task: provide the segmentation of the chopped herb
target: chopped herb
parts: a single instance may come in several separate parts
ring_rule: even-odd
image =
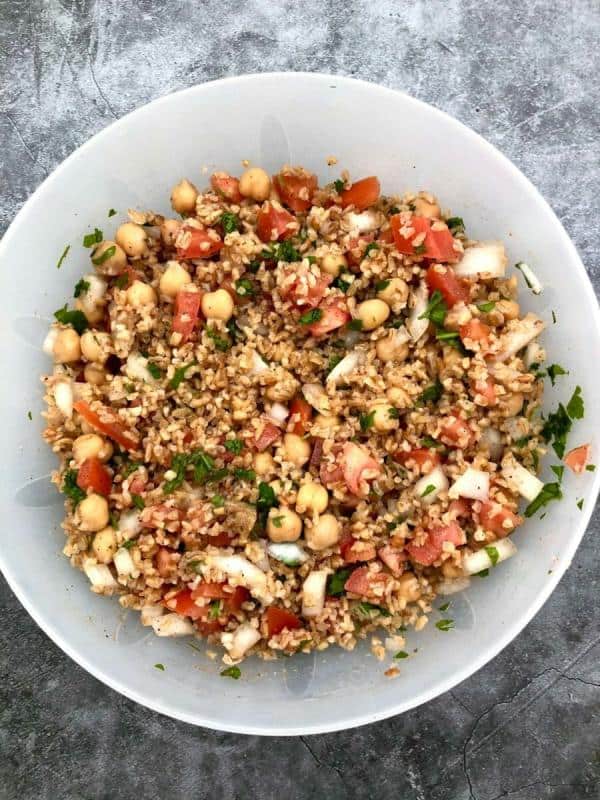
[[[450,605],[450,600],[439,607],[439,611],[443,612],[447,611]]]
[[[438,330],[436,333],[436,339],[440,341],[446,341],[450,342],[451,340],[455,340],[459,339],[459,333],[455,331],[447,330]]]
[[[338,179],[334,181],[334,187],[337,193],[341,193],[345,188],[345,181],[341,179]]]
[[[348,273],[343,273],[335,279],[331,285],[337,288],[344,293],[346,293],[350,287],[352,283],[353,276]],[[346,278],[351,278],[350,282]]]
[[[305,256],[306,259],[310,265],[315,264],[317,260],[315,256],[311,255],[307,256]]]
[[[279,516],[270,517],[270,520],[275,527],[277,528],[281,528],[283,523],[284,517],[283,515],[277,515]]]
[[[450,619],[443,619],[436,622],[435,625],[438,630],[446,632],[455,627],[454,625],[454,621]]]
[[[127,550],[130,550],[135,544],[135,540],[129,539],[125,541],[119,546]],[[112,527],[116,527],[114,524]]]
[[[414,252],[414,255],[424,255],[426,251],[426,247],[425,243],[423,243],[419,245],[415,245],[413,248]]]
[[[534,468],[537,472],[539,465],[539,454],[537,450],[534,450],[532,454],[533,464],[534,464]]]
[[[565,451],[567,436],[570,431],[572,426],[572,422],[567,412],[562,403],[560,403],[556,412],[550,413],[541,431],[542,436],[546,442],[552,442],[552,446],[559,458],[563,457]]]
[[[559,483],[555,482],[545,484],[540,492],[537,496],[526,508],[524,512],[526,517],[531,517],[541,508],[545,506],[553,500],[558,500],[562,499],[562,494]]]
[[[63,263],[67,256],[70,249],[70,245],[67,245],[64,249],[57,263],[56,268],[60,269]]]
[[[399,419],[400,415],[399,411],[398,409],[394,407],[390,407],[388,410],[388,417],[392,419]]]
[[[551,311],[553,324],[556,324],[557,320],[557,318],[554,310]]]
[[[327,367],[327,371],[328,373],[332,371],[342,359],[343,357],[337,354],[330,357],[328,363]]]
[[[67,310],[67,303],[65,306],[54,313],[54,317],[62,324],[67,325],[71,325],[80,335],[90,326],[84,313],[78,310]]]
[[[400,651],[394,655],[394,659],[405,659],[409,657],[409,654],[405,651]]]
[[[256,473],[251,469],[236,468],[233,471],[234,476],[240,480],[244,480],[253,481],[256,477]]]
[[[374,410],[369,413],[365,415],[360,415],[359,419],[360,427],[363,432],[367,432],[374,424],[375,410]]]
[[[110,208],[108,212],[108,218],[109,218],[117,214],[117,212],[114,208]]]
[[[162,375],[162,371],[157,365],[152,362],[148,362],[147,367],[148,371],[154,379],[159,379]]]
[[[368,257],[371,252],[375,250],[380,250],[379,245],[375,242],[370,242],[365,249],[363,258],[364,258]]]
[[[446,224],[450,230],[455,231],[464,230],[464,222],[462,218],[457,216],[458,217],[452,217],[446,220]]]
[[[477,308],[483,313],[488,313],[492,311],[495,307],[496,303],[492,301],[488,301],[490,302],[485,302],[477,305]]]
[[[114,512],[110,511],[109,512],[109,526],[115,529],[118,527],[119,518]]]
[[[513,446],[520,449],[526,446],[530,439],[530,436],[524,436],[519,438],[513,442]]]
[[[78,470],[69,470],[65,472],[61,491],[70,499],[74,506],[77,506],[86,496],[86,492],[77,485]]]
[[[145,507],[145,502],[142,497],[138,494],[133,494],[131,495],[133,503],[138,510],[143,510]]]
[[[187,563],[187,568],[198,574],[201,574],[202,561],[198,559],[193,559]]]
[[[262,257],[267,260],[276,261],[283,261],[288,263],[299,262],[302,260],[302,256],[289,239],[282,242],[270,245],[270,249],[263,250]]]
[[[240,439],[232,439],[225,441],[224,446],[227,451],[235,455],[239,455],[242,451],[244,447],[244,442]]]
[[[260,481],[258,489],[258,497],[256,505],[257,509],[262,512],[267,511],[267,512],[273,507],[277,505],[277,499],[273,488],[268,484]]]
[[[356,318],[349,321],[346,326],[348,330],[359,331],[363,330],[363,320]]]
[[[428,304],[425,310],[419,319],[427,319],[439,326],[443,326],[447,311],[447,306],[440,291],[436,289],[431,296]]]
[[[169,382],[169,388],[176,390],[179,386],[186,376],[185,374],[188,369],[196,364],[196,362],[192,362],[188,364],[181,367],[176,368],[173,376]]]
[[[108,260],[115,254],[116,250],[116,246],[112,245],[106,249],[98,256],[93,255],[91,259],[93,264],[97,266],[101,265]],[[119,285],[119,281],[124,277],[120,275],[120,277],[117,281],[117,285]],[[125,278],[128,279],[128,277],[125,273]]]
[[[444,444],[429,436],[426,436],[421,439],[421,443],[423,447],[435,449],[445,450],[446,449]]]
[[[120,289],[123,289],[128,285],[129,277],[127,273],[124,273],[117,278],[115,282],[116,287]]]
[[[74,297],[77,298],[82,294],[88,291],[90,287],[90,283],[82,278],[77,283],[74,288]]]
[[[223,507],[225,504],[225,499],[222,495],[218,494],[215,494],[211,499],[211,504],[216,508]]]
[[[154,666],[155,668],[160,670],[161,671],[165,671],[165,668],[163,664],[161,663],[156,663]]]
[[[426,388],[420,396],[417,402],[419,405],[431,402],[432,403],[437,403],[441,397],[443,392],[443,386],[437,377],[435,383]]]
[[[582,510],[584,502],[584,500],[583,498],[578,501],[577,502],[576,504],[580,511],[581,510]]]
[[[219,619],[218,618],[221,612],[222,606],[222,601],[218,599],[210,602],[209,606],[208,617],[211,620]]]
[[[556,364],[551,364],[547,369],[547,374],[551,381],[552,386],[554,386],[556,377],[560,375],[564,375],[569,374],[567,370],[566,372],[560,365]]]
[[[436,488],[434,484],[428,484],[425,489],[421,494],[420,496],[423,498],[434,492]]]
[[[333,597],[338,597],[343,595],[345,590],[344,589],[345,584],[352,572],[352,568],[343,568],[328,576],[326,588],[326,595]]]
[[[499,554],[497,548],[494,546],[485,546],[485,551],[489,557],[493,567],[495,567],[497,563],[499,558]]]
[[[240,229],[240,221],[236,214],[232,212],[227,211],[222,214],[220,219],[220,223],[225,233],[231,233]]]
[[[123,479],[128,477],[139,468],[143,465],[139,462],[126,462],[123,468],[122,473]]]
[[[27,416],[30,421],[32,421],[32,414],[31,409],[29,412],[28,410]]]
[[[252,274],[256,274],[257,273],[259,268],[260,268],[260,261],[256,260],[252,260],[248,265],[248,271],[252,273]]]
[[[585,467],[586,471],[593,472],[595,471],[596,467],[596,465],[594,464],[590,464]]]
[[[534,374],[536,374],[540,367],[540,364],[537,362],[532,362],[529,367],[529,371],[533,373]]]
[[[209,338],[213,341],[216,349],[221,352],[225,352],[230,349],[232,345],[231,341],[227,338],[221,336],[216,328],[211,327],[206,329],[206,333]]]
[[[387,616],[391,616],[390,612],[386,609],[379,606],[366,601],[362,601],[355,606],[353,610],[362,616],[370,617],[372,613],[376,613],[379,615],[387,617]]]
[[[485,569],[475,574],[479,577],[483,578],[489,576],[489,569]]]
[[[227,474],[227,470],[214,470],[214,459],[202,450],[197,450],[190,453],[178,453],[172,458],[171,469],[177,474],[174,478],[166,482],[163,487],[163,492],[167,494],[171,493],[180,487],[185,479],[187,468],[194,467],[194,481],[201,483],[206,483],[219,480]]]
[[[91,247],[96,244],[100,243],[103,239],[103,235],[102,231],[97,228],[95,228],[94,232],[86,235],[83,238],[83,246],[87,248]]]
[[[236,680],[241,677],[241,669],[237,666],[231,666],[221,671],[220,674],[223,677],[228,677],[232,678]]]
[[[320,321],[323,315],[323,311],[317,307],[306,312],[299,317],[299,322],[304,325],[309,325],[314,323]]]
[[[576,386],[575,390],[567,405],[567,413],[571,419],[581,419],[584,415],[584,404],[581,395],[581,386]]]
[[[243,278],[236,281],[235,285],[236,289],[236,292],[240,297],[253,296],[256,294],[256,287],[254,283],[250,280],[246,278]]]
[[[375,285],[375,288],[377,292],[382,292],[389,287],[390,283],[390,280],[383,280],[381,281],[377,281]]]
[[[550,469],[554,472],[558,479],[559,483],[561,482],[564,474],[564,466],[560,465],[551,465]]]
[[[238,325],[237,325],[235,317],[231,317],[227,322],[225,326],[234,344],[241,340],[245,339],[245,335]]]

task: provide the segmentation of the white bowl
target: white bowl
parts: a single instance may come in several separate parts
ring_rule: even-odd
[[[545,519],[530,519],[514,537],[519,554],[453,599],[448,615],[455,620],[456,629],[444,633],[431,625],[409,636],[410,659],[400,662],[401,677],[391,680],[364,645],[351,654],[334,648],[319,654],[269,662],[250,661],[242,665],[242,680],[220,678],[218,665],[180,640],[157,639],[140,626],[137,614],[124,615],[116,602],[90,593],[86,576],[72,569],[63,555],[62,501],[46,477],[56,462],[40,438],[42,397],[39,375],[49,368],[40,347],[53,311],[71,297],[74,284],[89,267],[89,255],[81,246],[82,234],[96,226],[111,232],[129,206],[168,212],[169,190],[183,175],[202,185],[214,168],[239,174],[243,158],[275,171],[285,162],[304,165],[329,181],[347,167],[353,176],[378,175],[387,194],[410,188],[432,190],[455,214],[463,216],[472,237],[505,239],[512,262],[522,259],[531,265],[547,288],[538,298],[523,288],[524,306],[541,314],[550,323],[543,339],[552,360],[571,370],[547,396],[549,406],[568,397],[576,384],[581,385],[588,411],[571,436],[573,444],[591,441],[597,453],[600,407],[594,404],[600,336],[599,314],[594,293],[574,247],[546,202],[512,164],[484,140],[447,115],[405,95],[370,84],[333,76],[287,73],[246,76],[209,83],[159,99],[109,126],[68,158],[27,201],[0,245],[0,300],[3,391],[0,406],[5,436],[0,504],[4,514],[0,565],[15,594],[44,631],[81,666],[117,691],[153,709],[194,724],[243,733],[293,735],[348,728],[398,714],[445,692],[480,668],[513,639],[544,603],[565,571],[587,526],[600,480],[600,472],[565,477],[565,499],[548,507]],[[55,265],[67,242],[72,249],[59,271]],[[339,163],[329,169],[325,157],[335,155]],[[582,512],[576,507],[576,498],[585,498]],[[106,219],[113,206],[120,216]]]

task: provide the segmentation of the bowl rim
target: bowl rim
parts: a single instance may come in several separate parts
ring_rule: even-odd
[[[120,694],[151,710],[186,723],[215,730],[248,735],[279,736],[298,736],[319,734],[349,729],[386,719],[417,707],[449,691],[472,675],[494,658],[520,633],[539,611],[552,593],[568,568],[589,524],[600,488],[600,469],[595,473],[583,510],[564,550],[544,585],[527,607],[504,628],[496,640],[461,669],[436,681],[408,700],[392,704],[376,712],[353,715],[351,710],[345,722],[292,725],[274,728],[267,725],[229,724],[217,719],[183,711],[158,698],[140,692],[111,676],[94,664],[93,656],[79,652],[50,621],[42,621],[42,615],[12,572],[0,547],[0,568],[9,586],[19,601],[41,629],[64,652],[91,675]],[[482,136],[446,112],[401,90],[389,88],[367,80],[326,73],[295,71],[272,71],[230,76],[201,83],[163,95],[136,108],[103,128],[78,147],[51,172],[22,205],[0,241],[0,260],[6,255],[13,237],[17,236],[21,221],[26,215],[38,192],[60,178],[63,169],[88,149],[95,146],[110,132],[127,125],[129,118],[150,107],[158,107],[175,97],[202,92],[204,88],[233,83],[244,85],[266,79],[315,81],[315,85],[334,82],[348,86],[357,85],[383,96],[401,96],[407,104],[430,109],[440,116],[446,125],[454,126],[464,136],[494,159],[544,211],[552,216],[569,257],[570,264],[579,274],[586,293],[594,300],[592,324],[600,338],[600,311],[594,289],[576,248],[551,206],[529,179],[499,150]]]

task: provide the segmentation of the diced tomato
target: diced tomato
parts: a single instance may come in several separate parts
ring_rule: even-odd
[[[490,379],[483,381],[474,381],[471,387],[475,403],[487,407],[489,407],[496,405],[497,401],[495,385],[494,381]],[[478,394],[482,399],[478,401],[476,397]]]
[[[221,631],[223,628],[223,624],[218,619],[210,619],[206,618],[197,620],[196,626],[200,634],[204,636],[208,636],[214,633]],[[200,610],[204,613],[204,609]]]
[[[239,180],[224,172],[217,172],[212,175],[210,180],[211,186],[216,193],[225,199],[232,203],[239,204],[243,199],[239,189]]]
[[[283,173],[273,176],[273,184],[281,199],[282,203],[295,212],[302,212],[306,211],[311,207],[312,201],[312,196],[318,185],[317,177],[314,174],[302,176]]]
[[[408,451],[400,450],[396,451],[393,455],[393,459],[397,462],[410,467],[415,465],[421,474],[426,474],[432,471],[435,467],[439,465],[441,461],[439,454],[435,450],[428,448],[417,448]]]
[[[326,273],[322,273],[317,277],[307,269],[299,267],[294,273],[294,280],[290,281],[289,278],[291,272],[286,270],[286,278],[284,284],[278,288],[281,296],[298,307],[308,307],[313,308],[319,305],[324,295],[327,288],[334,278]]]
[[[380,183],[377,177],[370,176],[353,183],[351,187],[342,191],[341,196],[343,208],[352,205],[359,210],[363,210],[376,203],[380,195]]]
[[[112,480],[109,471],[97,457],[91,457],[84,460],[79,468],[77,476],[77,484],[81,489],[86,490],[91,488],[95,493],[105,496],[109,496],[112,486]]]
[[[564,462],[574,473],[578,474],[582,473],[590,457],[591,446],[590,444],[586,444],[577,447],[569,451],[565,457]]]
[[[137,474],[133,474],[130,480],[129,487],[129,492],[132,494],[140,494],[144,489],[146,485],[147,481],[147,474],[144,472],[137,472]]]
[[[350,320],[351,316],[347,308],[345,298],[333,297],[324,301],[319,307],[322,313],[319,320],[307,326],[309,332],[315,338],[319,338],[344,325]]]
[[[451,267],[437,264],[432,264],[428,269],[426,273],[426,281],[431,293],[437,290],[441,293],[444,300],[449,307],[452,307],[460,301],[467,302],[469,298],[469,289],[466,284],[457,278]]]
[[[347,442],[344,446],[341,456],[341,462],[344,479],[348,488],[353,494],[361,496],[368,491],[367,482],[378,476],[381,470],[379,463],[374,459],[366,449],[352,442]]]
[[[182,232],[189,233],[191,238],[185,247],[177,247],[177,254],[180,259],[207,259],[219,252],[223,246],[223,241],[216,231],[212,229],[199,228],[188,226],[184,226]]]
[[[344,476],[343,470],[341,466],[335,463],[326,462],[322,462],[320,466],[319,474],[321,482],[326,485],[330,486],[334,484],[339,483],[343,480]]]
[[[339,545],[342,557],[346,563],[353,563],[370,561],[376,557],[376,549],[373,544],[359,540],[348,534],[341,538]]]
[[[178,553],[166,547],[160,546],[155,557],[156,569],[161,577],[167,577],[175,571],[179,555]]]
[[[289,238],[297,232],[299,227],[295,217],[278,204],[270,201],[266,201],[261,208],[257,216],[257,233],[260,239],[265,243],[282,240]]]
[[[165,606],[169,609],[181,615],[190,617],[193,621],[202,617],[206,614],[204,608],[195,604],[192,597],[192,593],[188,588],[181,591],[165,600]]]
[[[443,552],[443,546],[444,542],[450,542],[456,546],[460,546],[466,542],[466,538],[464,532],[455,521],[446,526],[437,526],[429,531],[427,539],[423,545],[419,546],[411,542],[407,544],[406,548],[411,559],[415,562],[425,566],[429,566],[439,559]]]
[[[302,436],[306,433],[313,413],[313,409],[310,405],[302,396],[298,395],[291,402],[289,408],[291,418],[296,420],[292,429],[293,433]]]
[[[394,240],[393,232],[391,228],[389,228],[379,233],[378,241],[385,244],[393,244]]]
[[[442,423],[440,437],[441,441],[445,444],[454,447],[466,448],[473,442],[475,435],[467,421],[460,417],[458,411],[454,411],[451,416],[445,418]]]
[[[123,448],[130,451],[136,450],[139,444],[138,440],[133,435],[119,419],[114,411],[103,406],[98,414],[91,409],[87,402],[81,400],[74,403],[74,409],[93,427],[115,441]]]
[[[202,292],[197,292],[180,290],[177,294],[175,300],[172,327],[173,331],[180,334],[184,343],[188,341],[199,321]]]
[[[471,505],[465,498],[459,498],[452,501],[450,504],[448,513],[452,521],[462,518],[469,517],[471,514]]]
[[[482,527],[486,530],[494,533],[500,537],[504,537],[508,535],[519,525],[523,522],[522,518],[500,504],[495,502],[488,501],[482,503],[479,512],[479,521]]]
[[[489,345],[489,339],[491,328],[480,320],[476,318],[472,318],[468,323],[459,327],[459,333],[462,341],[468,346],[467,342],[468,340],[479,343],[483,349]]]
[[[262,421],[262,427],[259,431],[254,440],[254,447],[258,452],[262,452],[272,445],[281,435],[281,431],[277,426],[270,422],[266,421]]]
[[[282,608],[275,606],[270,606],[265,613],[269,637],[275,636],[285,629],[294,630],[302,627],[302,622],[295,614]]]
[[[313,445],[311,455],[308,466],[309,471],[312,473],[316,473],[320,468],[323,452],[323,439],[319,437],[313,437]]]
[[[350,266],[358,266],[364,258],[367,245],[375,240],[373,233],[370,233],[350,238],[348,242],[348,247],[346,251],[346,257],[347,261]]]
[[[377,554],[381,561],[389,568],[393,575],[397,577],[402,574],[404,567],[404,563],[407,559],[407,555],[401,550],[391,545],[386,545],[377,551]]]
[[[406,255],[420,255],[436,261],[446,262],[458,260],[458,254],[454,249],[454,241],[451,233],[447,227],[439,230],[432,230],[432,222],[427,218],[414,215],[405,223],[401,220],[401,215],[395,215],[390,218],[390,222],[396,247],[399,252]],[[426,234],[419,248],[419,252],[415,253],[414,239],[422,234]],[[405,228],[413,229],[412,233],[406,238],[401,231]]]
[[[225,547],[229,545],[234,537],[230,534],[226,532],[222,532],[215,535],[207,536],[205,544],[217,547]]]
[[[382,572],[376,573],[370,572],[369,567],[365,566],[354,570],[345,582],[344,589],[348,592],[359,595],[373,598],[382,596],[391,578],[388,574]]]
[[[212,583],[203,581],[192,590],[191,595],[194,600],[201,598],[212,600],[218,599],[223,601],[223,610],[229,613],[233,613],[239,610],[244,602],[247,602],[250,596],[248,590],[240,586],[234,588],[225,583]]]

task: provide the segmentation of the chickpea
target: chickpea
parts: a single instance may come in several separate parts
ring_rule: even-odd
[[[239,190],[241,195],[255,200],[259,202],[265,201],[269,198],[271,186],[271,182],[268,173],[261,168],[255,167],[246,170],[239,179]]]
[[[280,508],[273,508],[269,511],[269,515],[267,521],[267,533],[270,540],[274,542],[291,542],[295,541],[300,537],[302,529],[302,521],[298,514],[288,508],[282,507]]]
[[[91,254],[92,261],[97,272],[103,275],[110,276],[120,275],[125,269],[127,265],[127,257],[125,252],[121,246],[115,242],[110,240],[106,240],[99,243],[93,250]],[[105,252],[114,248],[114,252],[104,260],[101,258]]]
[[[513,417],[519,415],[523,407],[524,399],[523,394],[515,392],[503,397],[500,402],[499,409],[504,417]]]
[[[376,346],[376,352],[379,359],[384,362],[395,361],[399,362],[403,361],[407,358],[409,351],[409,347],[408,342],[399,341],[396,334],[393,332],[378,340]]]
[[[115,532],[112,527],[106,527],[97,532],[94,537],[92,544],[92,550],[99,563],[106,564],[111,562],[117,549],[117,544]]]
[[[307,524],[307,529],[305,533],[306,544],[313,550],[319,551],[333,546],[339,541],[341,530],[340,524],[336,517],[332,514],[325,514],[318,518],[316,522],[311,525]]]
[[[377,297],[392,307],[395,306],[400,307],[406,305],[409,292],[408,284],[403,280],[399,278],[393,278],[388,281],[386,287],[377,292]]]
[[[512,300],[503,299],[496,302],[494,310],[502,313],[505,320],[510,320],[517,319],[520,314],[520,308],[518,303]]]
[[[402,597],[408,602],[415,602],[421,597],[421,591],[419,583],[413,572],[406,572],[398,578],[399,588],[398,590],[401,597]]]
[[[388,401],[397,409],[405,409],[413,406],[414,401],[406,390],[401,387],[392,386],[387,389],[386,394]]]
[[[167,297],[174,298],[183,286],[190,282],[190,276],[187,270],[177,261],[169,261],[165,270],[160,279],[159,286],[161,293]]]
[[[327,490],[321,485],[317,483],[310,482],[305,484],[299,489],[296,500],[296,512],[303,513],[307,512],[321,514],[327,509],[329,499]]]
[[[337,415],[333,415],[317,414],[312,424],[312,427],[319,430],[332,430],[339,426],[340,420]]]
[[[77,514],[80,529],[84,531],[89,531],[96,532],[106,527],[109,521],[109,510],[107,500],[101,495],[92,493],[82,500],[77,509]]]
[[[370,407],[370,413],[373,414],[373,426],[376,431],[381,432],[388,432],[398,428],[399,423],[398,418],[398,414],[395,408],[385,399],[382,398],[375,401]]]
[[[417,197],[414,202],[415,210],[416,215],[432,219],[436,219],[440,217],[440,208],[438,204],[434,202],[430,202],[422,197]]]
[[[357,308],[357,316],[362,322],[362,326],[363,330],[368,331],[373,330],[383,324],[389,316],[390,312],[390,308],[383,300],[377,299],[372,299],[361,302]]]
[[[105,363],[111,351],[112,339],[110,334],[99,331],[87,330],[82,334],[80,342],[82,355],[87,361],[97,363],[101,365]]]
[[[156,293],[152,286],[139,280],[135,280],[127,290],[127,300],[130,305],[137,309],[146,306],[154,307],[157,303]]]
[[[125,252],[130,258],[139,258],[147,253],[147,234],[143,227],[132,222],[128,222],[119,227],[116,234],[116,239],[117,243]]]
[[[88,363],[84,368],[84,378],[87,383],[98,386],[102,385],[106,380],[106,372],[103,367],[98,364],[92,363]]]
[[[328,252],[321,260],[320,266],[322,270],[333,277],[337,277],[343,269],[348,267],[347,257],[344,254],[336,252]]]
[[[96,433],[82,434],[73,441],[72,450],[73,457],[77,464],[80,464],[88,458],[97,458],[104,462],[108,461],[111,457],[113,453],[113,447],[111,443]]]
[[[311,453],[311,447],[308,441],[296,434],[289,433],[284,436],[283,447],[285,459],[297,467],[301,467],[309,460]]]
[[[265,476],[275,471],[275,462],[270,453],[264,452],[256,454],[254,458],[254,469],[257,474],[261,476]]]
[[[74,305],[76,309],[84,313],[88,322],[92,325],[99,323],[104,318],[104,307],[101,305],[92,305],[85,302],[80,298],[77,298]]]
[[[199,193],[196,187],[185,178],[173,187],[171,194],[171,203],[172,207],[178,214],[189,215],[194,213],[196,208],[196,201]]]
[[[181,224],[178,220],[172,219],[165,219],[160,228],[160,232],[163,243],[169,247],[174,247],[177,236],[181,228]]]
[[[226,322],[231,318],[234,308],[234,302],[230,294],[225,289],[219,289],[214,292],[206,293],[203,297],[201,303],[202,312],[207,319],[216,319]]]
[[[80,338],[77,332],[71,328],[64,328],[58,330],[53,346],[53,351],[54,360],[59,363],[71,363],[80,360],[81,354]]]

